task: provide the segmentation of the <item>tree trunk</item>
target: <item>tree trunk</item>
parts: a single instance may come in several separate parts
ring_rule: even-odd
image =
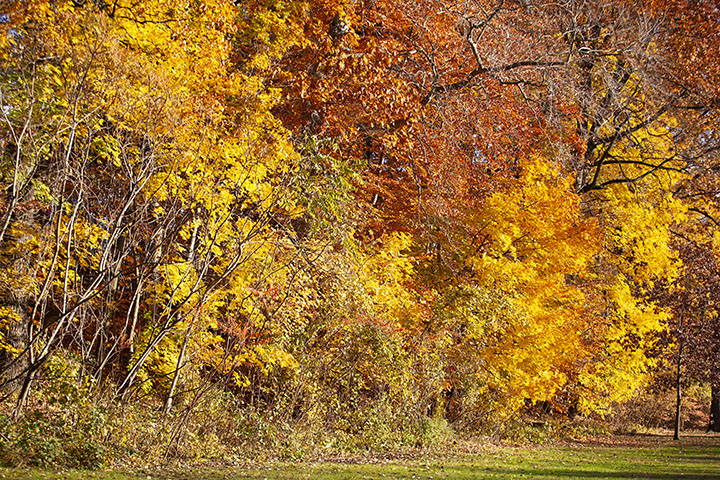
[[[30,370],[28,371],[26,375],[16,402],[16,404],[12,414],[12,418],[16,423],[20,416],[22,411],[26,404],[28,400],[32,384],[35,378],[35,374],[36,370],[31,366]]]
[[[682,378],[681,374],[682,356],[682,342],[680,342],[678,346],[677,363],[676,390],[676,401],[675,424],[673,439],[675,440],[679,440],[680,429],[681,425],[681,404],[682,400],[681,383]]]
[[[166,415],[172,407],[175,391],[183,364],[188,341],[191,333],[192,323],[187,329],[183,341],[180,353],[179,354],[176,367],[168,394],[164,405],[163,412]]]
[[[178,359],[168,395],[165,402],[163,411],[166,415],[172,407],[175,390],[176,389],[183,363],[188,341],[192,331],[193,326],[198,316],[198,312],[197,310],[193,320],[187,328],[183,341],[180,353]],[[195,259],[195,251],[197,238],[197,234],[199,229],[199,225],[196,225],[193,231],[188,249],[188,255],[187,262],[189,266],[192,266]]]
[[[720,432],[720,383],[714,383],[712,387],[711,405],[710,414],[710,429],[714,432]]]
[[[5,340],[12,351],[0,348],[0,386],[4,386],[9,391],[14,391],[23,386],[23,378],[33,360],[29,342],[31,338],[30,334],[32,326],[29,312],[34,300],[31,285],[26,286],[19,286],[1,291],[0,306],[9,310],[0,323],[7,323],[7,331]],[[3,265],[5,275],[16,276],[32,275],[33,260],[29,251],[20,247],[31,239],[30,234],[18,233],[12,234],[12,230],[6,230],[0,246],[14,250],[11,254],[2,258],[2,262],[11,261],[11,265]],[[34,225],[34,211],[28,211],[14,221],[19,225]]]

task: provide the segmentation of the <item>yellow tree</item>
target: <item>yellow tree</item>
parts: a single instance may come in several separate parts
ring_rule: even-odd
[[[175,350],[174,367],[161,373],[179,372],[191,334],[207,329],[226,295],[234,296],[257,279],[238,268],[264,256],[281,233],[274,226],[274,212],[293,212],[294,202],[279,192],[289,161],[296,157],[283,129],[269,111],[278,97],[253,71],[233,67],[231,41],[238,32],[238,9],[230,2],[221,1],[190,5],[148,1],[82,5],[72,2],[13,2],[3,29],[5,126],[15,141],[3,144],[4,180],[10,193],[3,222],[3,251],[14,259],[15,271],[5,271],[5,305],[28,316],[9,321],[25,330],[12,362],[27,360],[17,411],[23,406],[36,372],[58,346],[72,336],[97,377],[130,348],[131,362],[118,387],[125,392],[166,340],[173,338],[182,345]],[[35,218],[18,217],[19,207],[34,214]],[[285,38],[289,43],[297,32],[289,25]],[[29,278],[21,289],[11,278]],[[20,295],[8,293],[19,288],[26,300],[18,301]],[[174,374],[168,399],[178,379]]]

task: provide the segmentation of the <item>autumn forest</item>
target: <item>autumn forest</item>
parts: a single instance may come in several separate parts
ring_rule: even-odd
[[[428,445],[453,435],[503,436],[538,411],[561,419],[604,419],[622,405],[663,390],[682,399],[687,389],[705,390],[711,429],[720,430],[720,6],[712,0],[4,0],[0,10],[0,462],[95,466],[109,457],[207,459],[255,448],[294,458],[316,448],[338,451]]]

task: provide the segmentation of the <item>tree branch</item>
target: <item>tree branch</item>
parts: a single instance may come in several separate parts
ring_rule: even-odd
[[[690,211],[697,213],[701,215],[709,220],[717,226],[720,227],[720,222],[717,220],[711,215],[705,211],[702,210],[698,208],[693,207],[687,210]]]

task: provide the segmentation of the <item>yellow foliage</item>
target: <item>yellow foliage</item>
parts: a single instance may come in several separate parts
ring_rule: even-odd
[[[13,323],[20,322],[21,320],[17,312],[14,308],[5,306],[0,306],[0,351],[4,352],[12,358],[18,355],[22,350],[22,349],[17,348],[10,344],[8,338],[10,327]]]
[[[547,160],[538,157],[524,160],[521,178],[488,198],[481,210],[473,214],[473,222],[484,227],[480,234],[487,237],[482,249],[469,258],[483,288],[464,301],[455,313],[467,323],[464,338],[477,343],[478,382],[487,386],[489,392],[501,392],[502,404],[511,411],[527,399],[534,401],[550,399],[566,382],[575,365],[592,353],[584,350],[582,333],[588,320],[583,285],[593,280],[589,270],[600,248],[596,221],[583,218],[580,209],[581,198],[572,192],[573,178],[562,174]]]

